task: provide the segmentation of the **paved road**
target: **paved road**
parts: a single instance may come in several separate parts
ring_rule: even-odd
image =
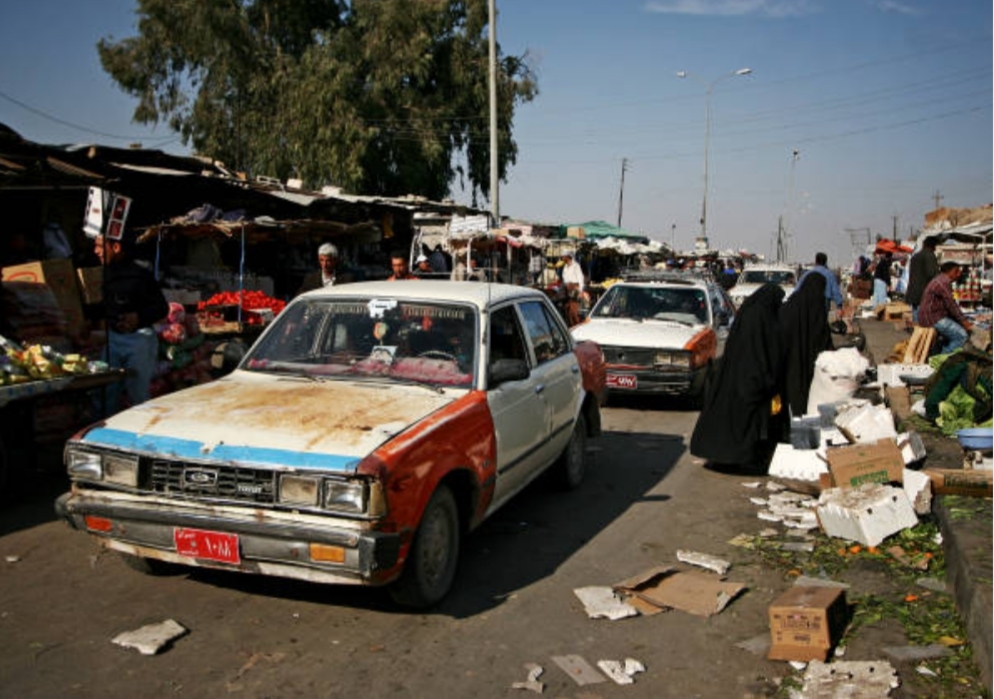
[[[563,494],[544,482],[534,484],[467,540],[454,594],[430,614],[412,614],[396,609],[382,591],[313,585],[209,572],[154,579],[131,571],[114,554],[102,553],[83,535],[54,520],[50,500],[66,486],[58,472],[0,515],[0,639],[0,696],[23,697],[243,696],[248,697],[481,697],[530,696],[510,686],[527,678],[526,662],[544,666],[545,697],[746,697],[768,677],[783,676],[787,667],[734,647],[735,643],[765,633],[767,604],[787,585],[777,575],[758,566],[726,541],[739,532],[755,533],[760,527],[741,477],[706,472],[685,450],[696,413],[650,402],[606,409],[606,435],[591,442],[591,467],[586,484],[576,492]],[[659,564],[675,564],[677,548],[708,552],[734,561],[729,578],[750,588],[719,615],[707,619],[677,611],[615,622],[588,619],[571,590],[581,586],[610,584]],[[609,683],[580,687],[550,660],[573,653],[588,660],[636,658],[648,667],[632,687]],[[173,618],[190,630],[167,651],[150,658],[110,643],[118,633]]]

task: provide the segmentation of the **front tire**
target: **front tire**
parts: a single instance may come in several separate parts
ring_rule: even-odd
[[[585,474],[586,446],[587,428],[585,416],[581,411],[576,420],[570,440],[561,456],[557,465],[560,483],[565,490],[574,490],[580,486]]]
[[[390,593],[395,602],[403,606],[421,609],[432,606],[441,600],[450,590],[457,566],[460,546],[460,524],[457,504],[451,491],[446,485],[440,485],[433,494],[425,509],[409,554],[400,577],[390,588]]]

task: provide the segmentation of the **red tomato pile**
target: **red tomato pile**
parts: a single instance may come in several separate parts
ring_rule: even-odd
[[[240,304],[243,310],[250,311],[245,321],[250,324],[262,324],[263,318],[255,312],[262,309],[270,309],[274,316],[279,314],[285,306],[285,302],[268,296],[261,291],[252,290],[240,292],[234,291],[219,292],[208,299],[198,303],[198,311],[208,311],[219,306],[236,306]]]

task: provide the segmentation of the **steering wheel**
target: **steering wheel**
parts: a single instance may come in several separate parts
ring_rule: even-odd
[[[439,350],[427,350],[417,355],[418,358],[433,358],[446,360],[458,363],[458,358],[453,354]]]

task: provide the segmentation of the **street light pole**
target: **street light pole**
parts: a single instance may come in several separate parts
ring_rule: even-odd
[[[701,227],[701,238],[707,239],[707,209],[709,166],[709,148],[711,124],[711,98],[715,85],[724,78],[748,75],[752,73],[751,69],[746,67],[720,76],[709,82],[705,81],[693,74],[686,71],[678,71],[676,74],[678,78],[692,78],[706,85],[705,110],[704,169],[704,190],[702,200],[702,209],[700,221]]]

